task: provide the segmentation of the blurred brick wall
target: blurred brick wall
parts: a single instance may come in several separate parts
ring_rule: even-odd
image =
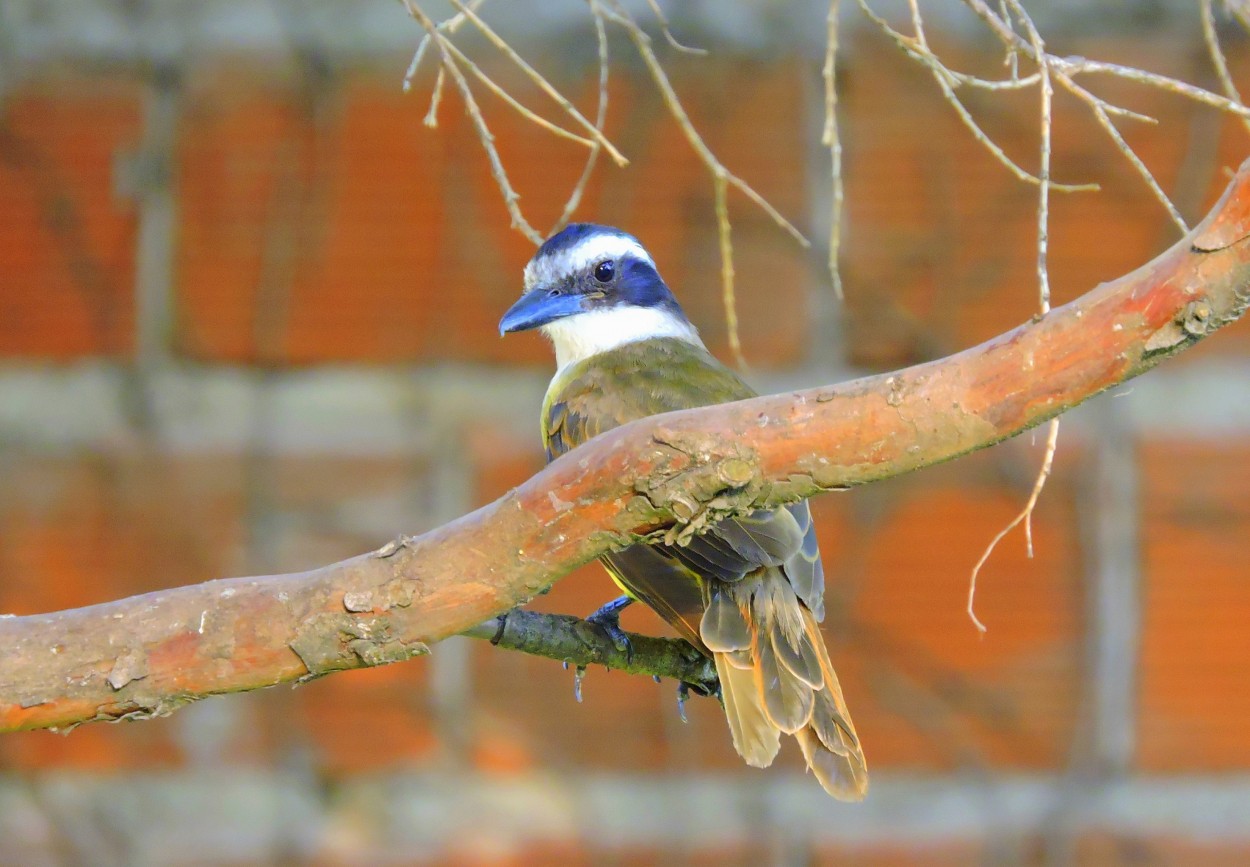
[[[283,801],[287,781],[300,790],[291,813],[234,815],[254,843],[209,839],[200,855],[157,850],[154,863],[454,860],[467,863],[966,863],[971,860],[1246,860],[1250,838],[1234,826],[1100,827],[1078,795],[1126,784],[1126,816],[1149,816],[1150,795],[1178,774],[1202,793],[1250,770],[1246,717],[1250,441],[1236,421],[1152,426],[1170,408],[1148,387],[1118,422],[1114,397],[1071,422],[1034,525],[1034,558],[1016,533],[1003,542],[983,573],[977,611],[991,631],[979,637],[962,611],[970,566],[1023,502],[1041,451],[1029,437],[941,468],[815,502],[829,579],[828,639],[880,788],[864,809],[825,803],[790,748],[768,774],[741,766],[716,706],[694,700],[688,726],[677,720],[672,685],[592,670],[580,706],[560,665],[464,641],[446,642],[427,660],[205,703],[152,723],[0,736],[8,820],[0,862],[132,863],[144,831],[96,805],[76,811],[55,781],[70,778],[86,793],[120,779],[122,802],[155,781],[186,781],[186,805],[224,769]],[[541,466],[534,420],[550,361],[538,337],[499,339],[495,330],[532,248],[508,224],[472,129],[450,95],[435,133],[422,127],[428,77],[407,97],[396,87],[404,56],[324,64],[251,56],[200,57],[172,83],[178,114],[164,165],[175,218],[167,291],[172,314],[155,359],[138,364],[137,276],[145,195],[119,180],[142,152],[155,82],[132,70],[34,66],[8,90],[0,109],[0,389],[0,611],[24,615],[227,575],[303,568],[357,553],[495,498]],[[847,180],[846,308],[832,306],[819,264],[740,199],[733,206],[743,347],[759,379],[780,387],[912,362],[972,345],[1032,314],[1034,199],[966,134],[922,71],[886,51],[856,47],[843,74]],[[644,78],[624,65],[613,77],[609,134],[633,160],[627,172],[602,163],[578,214],[637,232],[715,349],[726,346],[710,184]],[[811,135],[819,121],[815,60],[724,55],[672,61],[676,81],[696,124],[722,159],[816,238],[825,185]],[[1105,193],[1055,196],[1051,272],[1059,303],[1146,261],[1175,237],[1161,211],[1073,106],[1060,104],[1055,177],[1104,183]],[[1245,130],[1173,98],[1141,96],[1131,103],[1161,120],[1129,137],[1191,218],[1203,213],[1246,152]],[[671,787],[708,781],[754,819],[722,842],[670,829],[604,833],[543,818],[589,778],[660,801]],[[582,155],[491,104],[488,115],[530,221],[545,227],[557,217]],[[1225,400],[1244,400],[1247,327],[1241,323],[1146,379],[1186,366]],[[1147,37],[1074,42],[1070,50],[1204,81],[1197,48]],[[408,772],[444,788],[443,809],[512,817],[517,826],[421,813],[413,831],[377,780]],[[972,100],[993,136],[1026,165],[1036,138],[1032,104]],[[614,593],[597,566],[563,580],[534,608],[586,614]],[[967,820],[892,834],[891,804],[962,803]],[[1100,615],[1106,561],[1130,564],[1127,631]],[[594,104],[586,66],[565,57],[551,74],[585,106]],[[1040,805],[1031,821],[996,821],[996,791]],[[1137,497],[1099,497],[1112,457]],[[402,844],[438,825],[463,829],[429,849]],[[993,70],[999,58],[954,44],[963,68]],[[1113,550],[1099,527],[1128,522],[1131,547]],[[781,803],[803,803],[810,827],[774,816]],[[1100,696],[1123,689],[1130,712],[1109,716]],[[649,611],[628,611],[628,628],[663,630]],[[706,829],[709,820],[673,808],[665,820]],[[1130,746],[1126,756],[1098,741],[1108,731]]]

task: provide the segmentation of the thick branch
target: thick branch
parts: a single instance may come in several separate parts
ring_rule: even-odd
[[[496,502],[419,538],[403,538],[375,552],[304,573],[215,581],[64,612],[0,619],[0,647],[6,648],[0,674],[0,731],[163,714],[204,695],[246,690],[426,653],[428,644],[471,627],[532,597],[559,577],[605,552],[645,536],[677,543],[725,514],[775,506],[824,491],[881,479],[946,460],[1014,435],[1154,366],[1241,315],[1250,299],[1250,168],[1246,164],[1212,213],[1194,232],[1150,263],[1039,319],[957,355],[889,375],[647,419],[610,432],[561,459]]]

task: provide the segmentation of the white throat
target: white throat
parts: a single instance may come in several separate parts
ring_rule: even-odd
[[[665,310],[630,306],[622,306],[579,313],[553,321],[542,327],[541,331],[551,340],[555,351],[558,373],[571,365],[596,355],[636,341],[659,338],[676,338],[703,347],[695,327]]]

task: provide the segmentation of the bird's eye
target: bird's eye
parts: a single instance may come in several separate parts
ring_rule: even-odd
[[[611,260],[606,260],[596,264],[593,273],[595,280],[601,283],[607,283],[611,281],[615,275],[615,263]]]
[[[563,294],[562,290],[558,288],[554,288],[548,291],[548,297],[557,297]]]

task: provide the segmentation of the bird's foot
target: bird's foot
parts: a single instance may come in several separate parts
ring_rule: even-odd
[[[604,632],[618,650],[624,652],[628,661],[632,660],[632,645],[628,636],[621,628],[619,624],[620,612],[634,601],[631,597],[622,595],[604,605],[586,618],[587,622],[592,623]]]

